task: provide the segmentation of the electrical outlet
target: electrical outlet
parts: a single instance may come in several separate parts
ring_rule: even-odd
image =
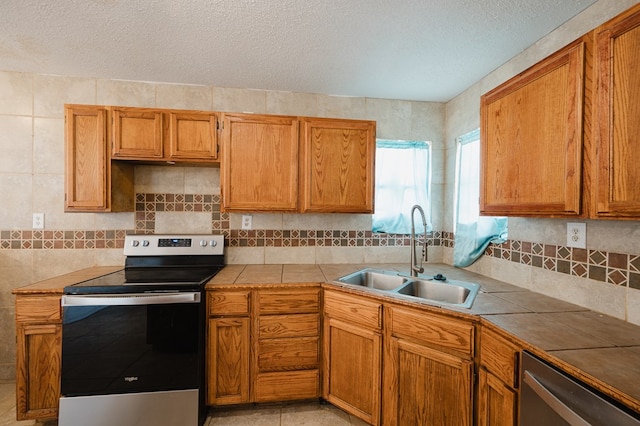
[[[577,248],[586,249],[586,223],[573,223],[569,222],[567,225],[567,246]]]
[[[252,216],[248,215],[243,215],[242,218],[242,222],[241,229],[246,230],[251,230],[252,228]]]
[[[43,229],[44,227],[44,213],[33,213],[32,220],[32,228],[35,229]]]

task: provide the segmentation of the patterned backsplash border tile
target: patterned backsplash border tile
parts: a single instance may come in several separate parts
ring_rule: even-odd
[[[410,246],[409,235],[376,233],[371,231],[355,230],[298,229],[294,230],[246,230],[230,229],[229,214],[220,211],[220,196],[203,194],[136,194],[135,230],[98,230],[94,231],[62,230],[0,230],[0,250],[51,249],[118,249],[124,247],[124,238],[127,233],[154,233],[156,212],[211,212],[211,228],[213,234],[223,234],[228,247],[308,247],[312,246],[333,247],[389,247]],[[615,253],[598,250],[584,249],[515,240],[509,240],[502,244],[489,246],[485,251],[484,255],[529,266],[608,283],[640,289],[640,255]],[[450,232],[434,231],[428,235],[427,245],[454,248],[454,235]]]

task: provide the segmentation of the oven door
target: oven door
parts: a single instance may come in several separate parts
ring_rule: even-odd
[[[169,293],[65,295],[62,299],[63,313],[60,424],[74,424],[66,420],[85,417],[77,409],[91,407],[93,422],[97,411],[104,405],[104,417],[118,411],[121,407],[138,406],[148,412],[162,412],[169,401],[176,400],[181,407],[173,413],[191,411],[197,418],[203,378],[203,337],[201,292],[177,292]],[[112,424],[142,424],[119,418],[108,420]],[[177,419],[176,424],[196,424],[184,419]],[[161,424],[168,424],[166,414]],[[185,405],[195,408],[185,411]]]

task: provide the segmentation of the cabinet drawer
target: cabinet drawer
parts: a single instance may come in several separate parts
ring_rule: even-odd
[[[307,337],[303,338],[271,339],[261,340],[258,344],[258,367],[260,372],[268,371],[295,370],[317,368],[319,364],[319,339],[316,337]]]
[[[423,312],[419,312],[397,308],[391,308],[390,312],[391,318],[391,331],[394,336],[401,336],[412,340],[434,345],[440,348],[450,349],[471,356],[473,355],[474,335],[474,325],[461,320],[441,317]]]
[[[485,367],[493,374],[499,378],[505,383],[514,388],[518,387],[519,362],[520,350],[516,345],[488,329],[484,328],[481,330],[480,347],[480,364]]]
[[[61,295],[31,295],[27,296],[19,295],[16,297],[15,308],[16,321],[21,322],[33,322],[38,321],[55,322],[61,320]]]
[[[382,304],[368,299],[352,295],[347,295],[326,291],[324,297],[324,311],[326,315],[332,318],[339,319],[348,323],[355,323],[370,328],[381,329],[382,325]]]
[[[316,368],[312,370],[282,372],[262,373],[258,375],[256,381],[255,396],[256,402],[281,401],[308,399],[319,397],[319,372]]]
[[[260,314],[310,313],[319,312],[320,289],[314,289],[312,290],[301,290],[297,291],[293,290],[281,291],[258,291],[259,311]]]
[[[307,337],[317,337],[319,334],[319,314],[295,314],[293,315],[272,315],[259,317],[258,322],[258,334],[259,338]]]
[[[248,315],[249,311],[250,291],[209,291],[207,296],[208,310],[209,315]]]

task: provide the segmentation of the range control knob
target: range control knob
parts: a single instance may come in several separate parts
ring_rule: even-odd
[[[217,242],[216,240],[212,240],[210,243],[211,247],[213,247],[217,246]]]
[[[206,247],[207,245],[207,241],[203,240],[200,241],[200,246],[202,247]]]
[[[134,247],[138,247],[139,245],[139,241],[137,240],[132,240],[131,242],[131,246]]]
[[[143,240],[142,244],[143,246],[144,247],[148,247],[150,243],[148,240]]]

